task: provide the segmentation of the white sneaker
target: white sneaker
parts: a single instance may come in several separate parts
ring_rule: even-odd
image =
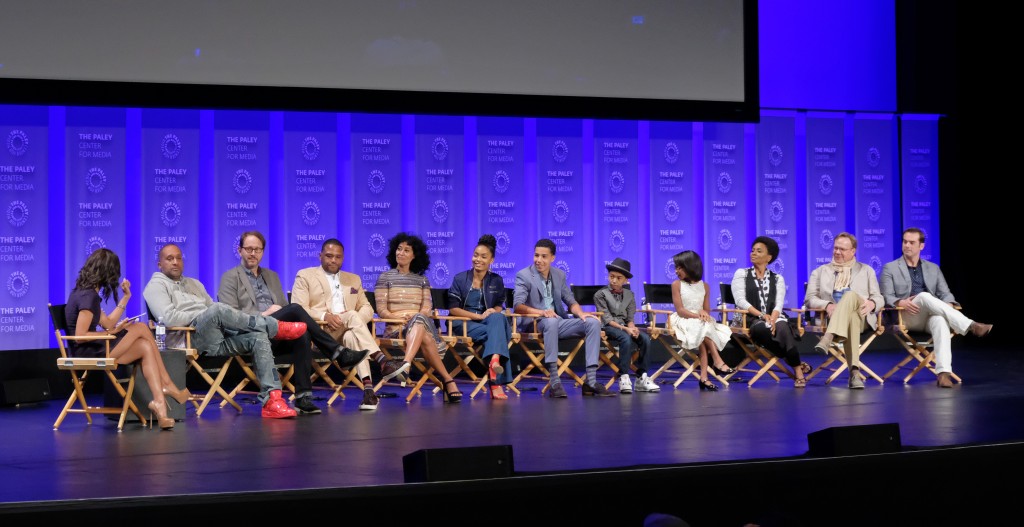
[[[660,392],[660,387],[652,380],[648,377],[646,373],[643,373],[637,380],[635,389],[639,392]]]
[[[629,394],[633,392],[633,387],[628,375],[621,375],[618,382],[619,388],[619,392],[622,394]]]

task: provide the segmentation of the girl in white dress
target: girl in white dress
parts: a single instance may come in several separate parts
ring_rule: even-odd
[[[673,256],[677,278],[671,285],[675,312],[670,315],[669,322],[683,348],[699,350],[700,370],[700,390],[716,391],[719,387],[708,380],[708,355],[712,357],[715,371],[720,375],[727,375],[734,371],[726,365],[719,354],[731,337],[732,333],[729,327],[714,320],[710,315],[709,286],[702,281],[703,267],[699,255],[689,249]]]

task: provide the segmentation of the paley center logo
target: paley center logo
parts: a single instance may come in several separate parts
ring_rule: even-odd
[[[167,133],[162,139],[160,145],[161,153],[164,158],[170,160],[176,159],[180,154],[182,147],[181,141],[177,135],[173,133]]]
[[[19,227],[23,225],[27,222],[29,214],[27,205],[22,201],[17,200],[10,202],[6,212],[6,216],[9,224],[15,227]]]
[[[11,155],[19,157],[26,153],[29,145],[29,139],[27,134],[23,131],[19,129],[15,129],[10,131],[6,140],[6,145],[8,150]]]
[[[369,190],[375,194],[379,194],[383,192],[385,188],[386,180],[383,171],[374,169],[370,173],[367,182]]]
[[[234,190],[239,194],[246,194],[252,189],[253,177],[246,169],[239,169],[235,171],[232,179]]]
[[[371,256],[378,258],[386,254],[388,247],[388,243],[380,233],[373,233],[368,240],[368,251]]]
[[[15,298],[20,298],[26,295],[29,289],[29,281],[27,275],[20,271],[14,271],[9,276],[6,283],[9,294]]]
[[[552,150],[552,156],[555,161],[560,163],[566,161],[569,152],[568,147],[565,141],[561,140],[557,140],[553,143]]]
[[[320,143],[314,136],[308,136],[303,139],[301,147],[302,154],[305,160],[312,161],[318,159],[320,151]]]
[[[492,179],[493,186],[496,192],[503,194],[509,189],[510,183],[510,178],[506,171],[502,170],[497,170]]]
[[[163,204],[160,214],[160,219],[165,227],[173,227],[179,224],[182,214],[180,207],[176,202],[168,201]]]
[[[678,145],[674,142],[670,141],[671,142],[666,143],[663,149],[663,154],[665,162],[669,164],[674,164],[678,161],[680,152]]]
[[[308,201],[303,204],[301,215],[304,223],[308,226],[314,226],[318,223],[321,216],[321,212],[318,204],[313,201]]]

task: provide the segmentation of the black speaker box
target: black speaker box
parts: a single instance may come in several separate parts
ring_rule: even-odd
[[[11,380],[0,382],[0,404],[7,405],[12,405],[42,401],[50,399],[50,388],[48,382],[45,378],[29,378],[31,379]]]
[[[827,457],[898,452],[902,449],[898,423],[884,423],[886,424],[860,425],[828,428],[808,434],[809,455],[817,457]]]
[[[511,476],[514,471],[511,444],[490,446],[430,449],[422,449],[403,456],[404,479],[406,483],[499,478]]]

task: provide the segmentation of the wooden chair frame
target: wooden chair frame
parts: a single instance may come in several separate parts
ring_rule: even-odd
[[[937,377],[934,361],[934,345],[932,335],[925,331],[910,331],[903,322],[903,307],[887,307],[883,310],[891,319],[895,317],[895,323],[888,327],[907,354],[904,358],[885,374],[881,377],[887,380],[901,369],[908,368],[912,370],[902,379],[905,385],[922,370],[927,370]],[[951,372],[951,379],[957,383],[962,383],[962,379],[956,374]],[[916,362],[913,367],[907,365],[915,360]],[[951,331],[951,337],[955,337],[956,333]],[[961,306],[953,306],[959,310]]]
[[[396,359],[392,351],[397,350],[401,353],[400,357],[404,360],[405,348],[404,326],[397,337],[391,338],[383,337],[387,324],[404,324],[404,320],[399,319],[381,318],[375,314],[371,322],[375,329],[372,333],[377,336],[377,342],[382,352],[390,359]],[[429,380],[438,385],[443,384],[434,374],[434,369],[425,363],[421,356],[417,356],[411,364],[421,372],[421,377],[413,386],[406,398],[406,402],[410,402],[415,397],[420,396],[423,385]],[[376,313],[377,311],[375,294],[371,292],[366,292],[367,298]],[[374,385],[374,391],[378,391],[385,383],[383,379]],[[398,382],[402,387],[406,387],[408,383],[408,377]]]
[[[476,361],[486,370],[489,366],[483,357],[483,343],[476,343],[468,334],[468,326],[463,323],[461,334],[456,334],[453,329],[455,321],[460,320],[468,323],[468,318],[452,316],[448,314],[450,307],[448,303],[448,289],[432,289],[432,300],[434,307],[434,318],[440,321],[442,338],[451,338],[450,348],[457,363],[456,367],[450,372],[453,379],[461,372],[465,372],[475,386],[469,397],[473,398],[484,389],[488,381],[487,375],[476,375],[471,368],[471,363]],[[519,336],[513,327],[512,337],[508,345],[509,350],[519,340]],[[520,391],[514,387],[509,387],[516,395],[520,395]],[[441,387],[435,387],[433,393],[440,391]]]
[[[519,346],[530,362],[507,386],[515,392],[519,393],[518,384],[523,380],[535,369],[544,375],[547,382],[541,390],[542,395],[550,388],[550,378],[551,374],[544,365],[543,360],[545,353],[545,344],[543,340],[543,333],[539,331],[538,322],[541,317],[537,315],[519,314],[512,313],[509,306],[509,314],[512,318],[513,330],[519,336],[518,340],[514,339],[514,344]],[[567,373],[575,382],[577,386],[581,386],[585,381],[570,368],[572,362],[585,343],[585,337],[581,337],[569,353],[558,352],[556,375],[560,377]],[[529,319],[530,331],[519,331],[520,318]],[[506,304],[512,307],[513,289],[506,288]]]
[[[244,375],[243,377],[228,394],[233,398],[243,393],[256,393],[251,391],[247,392],[243,390],[251,383],[258,388],[260,387],[258,377],[252,368],[251,355],[235,355],[231,357],[237,365],[238,364]],[[275,367],[280,373],[281,382],[283,390],[291,392],[293,398],[295,389],[290,380],[294,373],[294,368],[292,362],[277,362],[275,357]],[[221,409],[229,403],[229,400],[223,399],[220,404]]]
[[[831,370],[832,374],[826,379],[825,384],[828,385],[844,371],[849,367],[842,344],[834,339],[827,349],[827,356],[825,360],[805,376],[808,381],[823,371]],[[884,332],[884,326],[882,320],[882,311],[878,311],[876,329],[872,330],[867,324],[859,338],[860,374],[864,379],[871,377],[881,384],[884,384],[884,378],[876,374],[863,360],[863,355],[875,339]],[[824,312],[818,312],[815,317],[815,311],[808,309],[805,330],[819,336],[824,335],[828,323]],[[838,362],[838,365],[832,368],[832,364]]]
[[[753,341],[750,336],[750,331],[746,324],[746,311],[735,307],[736,303],[729,283],[720,283],[720,291],[721,305],[712,311],[721,312],[721,322],[729,326],[733,333],[733,341],[744,351],[745,357],[735,369],[737,373],[741,371],[754,374],[747,382],[748,387],[755,383],[766,374],[776,381],[780,381],[779,373],[790,378],[796,378],[796,374],[784,361]],[[783,307],[780,309],[796,316],[798,337],[804,334],[803,319],[804,309]],[[736,373],[726,376],[727,379],[733,377]],[[756,368],[748,367],[751,363],[755,364]]]
[[[71,413],[80,413],[85,415],[88,424],[92,425],[92,414],[120,415],[117,426],[118,433],[123,430],[127,413],[130,409],[144,426],[148,423],[132,400],[138,361],[132,363],[127,381],[127,389],[121,386],[121,381],[114,375],[120,365],[116,359],[110,357],[110,342],[117,338],[112,335],[84,336],[67,335],[68,327],[65,315],[66,304],[57,305],[47,304],[61,356],[56,361],[57,369],[70,372],[74,389],[53,425],[53,430],[58,430],[64,419]],[[83,389],[90,371],[102,371],[113,385],[124,403],[120,407],[88,406]],[[67,342],[89,342],[102,340],[105,350],[104,357],[96,358],[87,358],[69,357],[67,350]]]
[[[359,378],[355,367],[345,368],[341,367],[337,360],[331,360],[327,357],[314,346],[313,352],[312,363],[311,383],[315,383],[317,379],[323,380],[333,392],[327,403],[330,407],[336,399],[340,398],[343,400],[347,399],[342,390],[351,385],[357,387],[361,392],[365,387]],[[329,372],[332,368],[336,369],[343,377],[342,382],[335,382],[331,377]],[[327,326],[326,321],[318,321],[321,327]]]
[[[196,410],[196,418],[200,417],[215,396],[219,396],[222,400],[221,408],[226,404],[230,404],[241,414],[242,408],[226,390],[222,387],[222,383],[233,361],[233,357],[209,357],[202,354],[192,346],[191,340],[196,328],[189,326],[167,326],[166,331],[181,331],[185,338],[185,348],[170,348],[184,350],[187,363],[186,374],[190,370],[197,373],[209,387],[205,394],[201,397],[193,396],[191,401]],[[155,319],[147,303],[146,308],[151,327]],[[202,358],[215,364],[208,367],[201,363]],[[210,374],[216,374],[215,378]]]
[[[346,399],[343,389],[351,384],[357,385],[361,391],[363,387],[356,373],[354,368],[342,368],[336,360],[332,361],[316,348],[315,344],[311,344],[313,356],[312,357],[311,385],[315,390],[317,379],[322,380],[333,393],[326,404],[330,407],[337,398]],[[345,379],[339,383],[334,381],[329,372],[331,368],[335,368]],[[281,379],[284,387],[284,379],[290,379],[294,374],[294,365],[292,365]],[[320,320],[316,321],[322,329],[329,325],[327,321]],[[293,292],[289,290],[286,294],[286,299],[291,302]]]

